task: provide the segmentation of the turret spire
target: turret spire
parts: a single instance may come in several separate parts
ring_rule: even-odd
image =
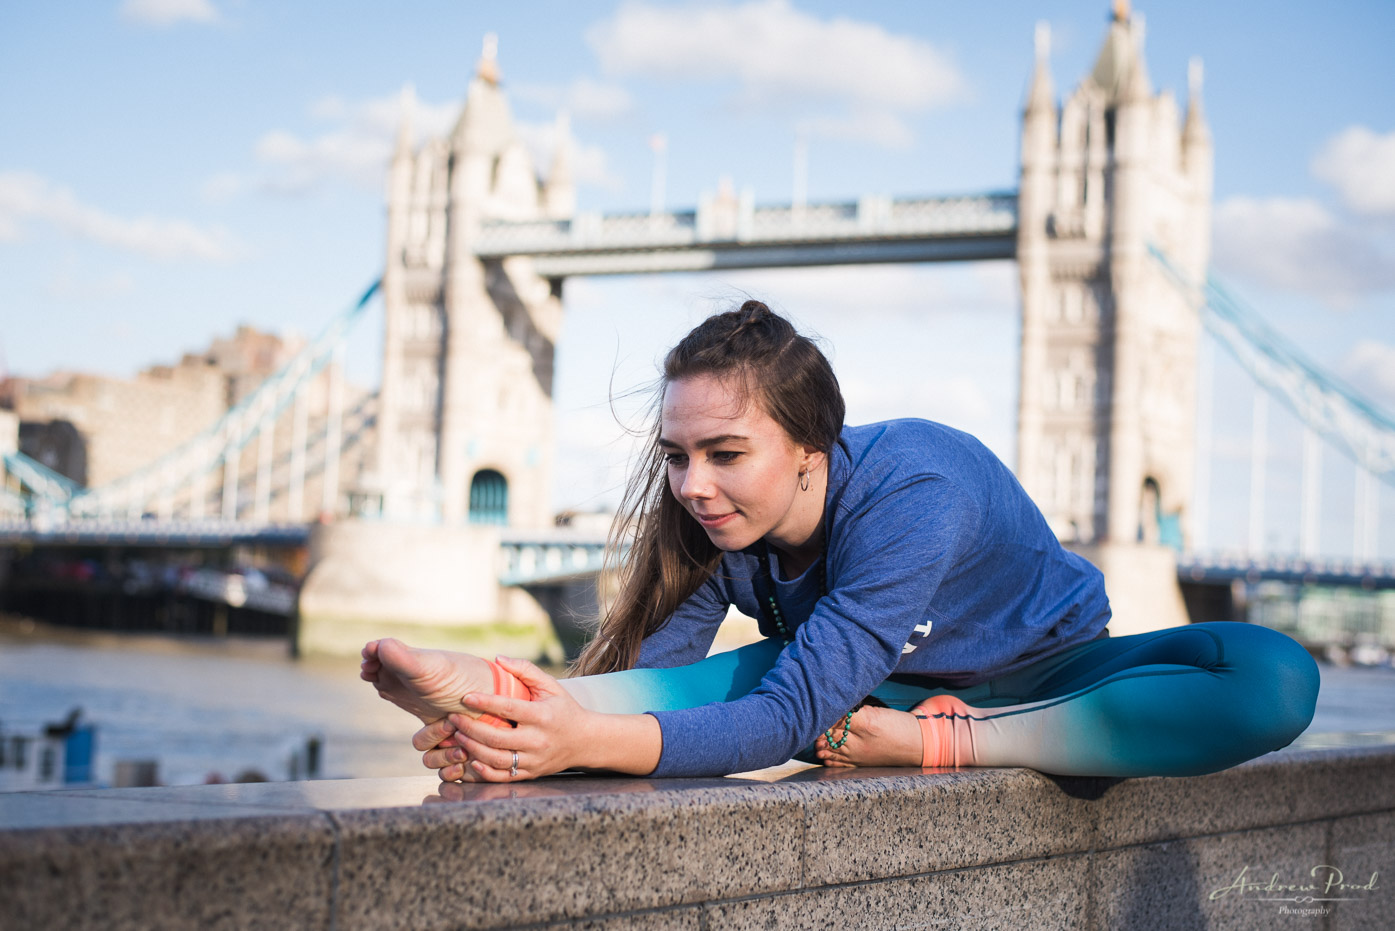
[[[1202,99],[1203,77],[1204,73],[1202,60],[1198,57],[1192,57],[1188,64],[1188,83],[1189,91],[1187,113],[1183,130],[1183,144],[1190,149],[1200,144],[1210,144],[1210,133],[1205,117]]]
[[[491,32],[484,35],[481,57],[477,64],[477,76],[490,84],[498,85],[500,77],[497,61],[498,39],[497,34]]]
[[[498,41],[496,33],[489,33],[484,36],[481,56],[476,67],[476,74],[469,84],[465,104],[450,137],[452,147],[458,152],[468,148],[499,155],[515,136],[507,103],[500,83],[500,72],[497,61]]]
[[[1051,79],[1049,62],[1050,44],[1050,27],[1048,21],[1037,21],[1034,35],[1035,67],[1026,105],[1026,113],[1032,113],[1049,111],[1054,105],[1054,92]]]
[[[1144,43],[1146,24],[1142,13],[1133,13],[1128,24],[1131,42],[1131,56],[1119,87],[1118,99],[1122,103],[1132,103],[1144,101],[1152,96],[1151,82],[1148,76],[1144,50]]]

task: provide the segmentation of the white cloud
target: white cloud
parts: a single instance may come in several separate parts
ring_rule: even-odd
[[[1372,215],[1395,215],[1395,131],[1380,135],[1363,126],[1351,126],[1326,142],[1312,162],[1311,169],[1314,176],[1332,185],[1349,208],[1358,213]]]
[[[619,84],[582,77],[565,86],[538,84],[511,86],[510,91],[514,97],[557,110],[564,110],[578,119],[611,120],[625,116],[633,110],[634,102],[630,92]]]
[[[949,55],[919,38],[892,34],[877,24],[840,17],[824,20],[794,8],[787,0],[756,0],[742,4],[691,4],[684,6],[658,6],[643,2],[627,2],[609,19],[590,28],[586,37],[607,73],[686,81],[737,82],[739,102],[752,109],[784,111],[792,107],[839,110],[837,115],[817,117],[812,128],[843,137],[859,122],[878,127],[869,140],[884,145],[906,145],[910,136],[901,116],[950,103],[965,96],[966,81]]]
[[[564,101],[564,108],[580,117],[599,119],[612,119],[625,115],[633,108],[633,99],[627,90],[620,85],[595,81],[587,78],[576,80],[568,89]]]
[[[348,101],[337,95],[330,95],[312,103],[309,110],[311,117],[326,122],[338,122],[359,133],[395,140],[403,117],[402,95],[395,94],[358,101]],[[416,143],[430,137],[445,136],[454,126],[461,108],[461,101],[433,103],[414,97],[411,116]]]
[[[1342,304],[1363,293],[1395,287],[1395,251],[1387,239],[1372,231],[1360,229],[1313,199],[1230,197],[1216,206],[1213,219],[1214,261],[1220,270],[1245,276],[1272,287],[1304,291]]]
[[[1015,262],[994,262],[942,266],[920,265],[843,266],[757,270],[724,274],[724,281],[763,300],[767,294],[773,306],[794,316],[854,314],[869,319],[904,317],[921,321],[932,315],[955,314],[1015,314],[1018,303]]]
[[[32,222],[46,223],[70,235],[160,260],[194,259],[224,261],[235,258],[240,249],[225,229],[200,227],[186,221],[154,217],[121,218],[81,202],[72,192],[31,172],[0,172],[0,238],[22,239],[25,224]]]
[[[211,23],[219,21],[220,17],[217,10],[209,0],[124,0],[120,9],[120,16],[129,21],[158,26],[169,26],[179,22],[192,22]]]
[[[265,133],[254,146],[254,158],[268,170],[261,185],[264,189],[285,193],[301,193],[328,178],[346,179],[370,187],[382,186],[392,149],[392,138],[358,132],[354,126],[305,139],[285,131],[275,130]]]
[[[323,132],[301,135],[280,129],[265,132],[254,145],[253,156],[259,168],[252,172],[219,172],[203,183],[203,197],[219,203],[251,190],[277,194],[304,194],[329,180],[344,181],[376,191],[382,187],[402,118],[402,97],[396,94],[352,102],[338,96],[327,96],[312,102],[307,110],[311,119],[329,126]],[[416,140],[448,133],[458,115],[459,104],[454,102],[437,104],[417,100],[413,108],[412,121]]]
[[[889,33],[879,25],[838,17],[825,22],[793,8],[787,0],[759,0],[741,5],[707,4],[663,8],[636,1],[623,5],[612,20],[595,25],[586,36],[605,68],[613,73],[688,80],[735,77],[751,95],[760,98],[815,95],[887,106],[900,110],[919,110],[950,102],[964,91],[963,79],[949,57],[921,39]]]
[[[855,412],[851,419],[870,421],[912,416],[935,420],[960,427],[981,425],[991,420],[995,413],[993,402],[981,384],[969,375],[953,374],[921,381],[907,379],[871,378],[861,374],[844,377],[840,383],[850,410]]]
[[[612,191],[618,191],[624,188],[624,180],[611,170],[608,157],[604,150],[599,146],[581,143],[573,138],[572,147],[572,170],[574,182],[579,186],[590,186]],[[515,129],[532,156],[535,164],[542,173],[546,174],[550,167],[557,142],[557,128],[555,123],[534,123],[515,121]]]
[[[259,169],[251,173],[223,172],[213,175],[203,185],[203,197],[217,203],[251,190],[277,194],[304,194],[329,181],[342,181],[373,190],[382,189],[402,119],[402,98],[397,94],[354,101],[331,95],[312,102],[308,115],[328,128],[316,134],[299,134],[283,130],[266,131],[257,141],[252,152]],[[415,143],[449,135],[459,116],[461,102],[432,103],[418,100],[413,104],[412,123]],[[576,183],[616,189],[623,182],[610,171],[605,153],[597,146],[577,143],[572,157]],[[515,130],[534,156],[536,165],[545,173],[555,144],[555,125],[515,122]]]
[[[1372,339],[1362,339],[1338,362],[1337,371],[1341,377],[1379,407],[1389,412],[1395,412],[1395,347]]]

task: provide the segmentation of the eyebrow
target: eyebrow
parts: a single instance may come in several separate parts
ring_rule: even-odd
[[[733,441],[747,441],[749,437],[733,434],[724,434],[699,440],[694,444],[696,448],[701,449],[723,444]],[[679,445],[661,436],[657,442],[659,446],[674,448],[680,448]]]

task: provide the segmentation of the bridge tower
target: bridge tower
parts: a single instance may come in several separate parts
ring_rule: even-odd
[[[353,495],[356,515],[312,530],[311,567],[301,592],[298,642],[305,651],[339,653],[356,650],[364,639],[395,632],[423,644],[450,646],[459,627],[498,622],[547,626],[548,614],[526,591],[499,586],[502,530],[550,528],[553,448],[553,361],[561,320],[561,286],[537,275],[527,255],[481,259],[474,250],[482,228],[491,220],[538,220],[569,217],[575,202],[564,123],[547,182],[540,181],[501,90],[493,36],[488,37],[457,122],[448,136],[414,145],[411,90],[404,91],[404,117],[389,172],[387,199],[387,258],[382,283],[385,312],[384,358],[377,427],[377,461]]]
[[[1035,68],[1023,114],[1017,255],[1023,295],[1017,474],[1064,542],[1099,564],[1107,576],[1119,634],[1129,632],[1131,617],[1151,616],[1158,627],[1187,620],[1176,587],[1172,550],[1189,542],[1195,451],[1196,375],[1200,320],[1147,252],[1154,245],[1195,281],[1203,281],[1208,264],[1213,152],[1201,104],[1201,64],[1192,62],[1185,122],[1171,93],[1153,94],[1144,58],[1144,18],[1119,2],[1093,69],[1058,108],[1052,89],[1045,25],[1038,27]]]
[[[551,524],[550,492],[553,442],[552,386],[554,353],[561,320],[560,281],[553,285],[533,273],[529,257],[480,260],[472,250],[483,223],[489,220],[530,220],[568,217],[574,205],[564,127],[547,183],[540,182],[530,155],[516,131],[499,80],[494,37],[489,36],[453,132],[414,148],[411,121],[411,91],[404,91],[404,117],[389,175],[386,267],[383,280],[386,319],[376,484],[383,515],[390,519],[438,519],[448,525],[470,522],[534,528]]]

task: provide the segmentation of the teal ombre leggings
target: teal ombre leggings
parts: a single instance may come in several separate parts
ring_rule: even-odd
[[[951,696],[954,711],[931,715],[955,730],[961,765],[1026,767],[1061,775],[1116,776],[1180,776],[1216,772],[1287,745],[1311,723],[1319,686],[1318,668],[1309,654],[1291,638],[1262,626],[1222,621],[1087,642],[985,683],[959,689],[927,688],[887,680],[871,694],[891,708],[908,711],[935,696]],[[667,669],[639,669],[562,681],[563,686],[586,708],[614,713],[672,710],[739,698],[754,689],[785,647],[781,641],[765,640],[685,666]],[[810,748],[799,757],[814,762]]]

